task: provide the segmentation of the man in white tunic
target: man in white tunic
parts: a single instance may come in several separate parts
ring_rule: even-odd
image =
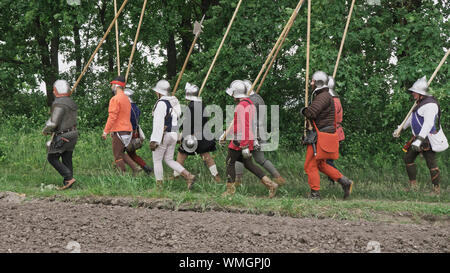
[[[441,113],[439,104],[437,100],[427,92],[428,86],[426,77],[423,77],[415,82],[413,86],[407,90],[410,92],[417,104],[409,118],[401,129],[405,129],[411,127],[413,136],[410,142],[412,144],[407,149],[404,161],[406,165],[406,169],[409,179],[410,187],[413,189],[417,188],[417,180],[416,182],[417,168],[415,161],[416,157],[421,153],[425,159],[427,166],[430,170],[431,180],[433,187],[433,191],[436,195],[440,193],[440,188],[439,184],[440,178],[440,173],[436,159],[436,153],[430,143],[430,138],[437,134],[441,128],[440,123],[440,117]],[[394,138],[399,135],[395,133],[401,128],[397,128],[396,132],[394,132]]]
[[[173,159],[175,148],[178,138],[178,127],[177,120],[181,113],[181,108],[178,99],[174,96],[169,96],[170,85],[168,81],[164,80],[159,80],[153,89],[156,93],[158,100],[155,104],[153,111],[153,129],[150,141],[150,148],[153,152],[154,171],[156,180],[157,186],[161,187],[163,183],[163,169],[162,160],[171,168],[182,175],[185,179],[187,183],[188,189],[191,189],[196,177],[189,172],[180,164]]]

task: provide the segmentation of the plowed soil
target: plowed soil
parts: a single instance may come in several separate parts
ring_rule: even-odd
[[[0,193],[0,252],[183,252],[247,252],[369,252],[373,251],[388,252],[450,252],[450,221],[423,222],[419,224],[406,224],[382,222],[356,221],[348,221],[329,219],[296,218],[211,211],[206,212],[180,211],[115,204],[68,202],[44,199],[28,199],[11,193]]]

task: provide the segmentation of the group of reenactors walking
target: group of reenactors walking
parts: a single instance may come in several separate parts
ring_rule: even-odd
[[[178,99],[170,94],[170,83],[166,80],[159,80],[152,89],[157,97],[152,113],[153,117],[153,125],[149,145],[152,152],[153,167],[149,166],[136,152],[143,144],[143,132],[139,126],[140,110],[133,100],[133,91],[126,87],[124,76],[119,76],[110,82],[112,94],[108,109],[109,115],[101,138],[106,139],[109,135],[112,139],[112,150],[116,168],[122,172],[126,172],[126,164],[131,168],[133,175],[143,171],[150,175],[154,174],[157,187],[164,185],[163,160],[173,171],[173,177],[183,176],[188,189],[192,188],[197,177],[184,167],[185,160],[190,156],[200,155],[215,182],[221,182],[221,178],[211,153],[216,150],[216,139],[209,139],[203,135],[205,124],[209,121],[203,114],[205,107],[199,94],[199,87],[186,83],[185,95],[190,113],[182,124],[178,124],[182,111]],[[226,135],[229,140],[226,161],[226,189],[223,196],[232,196],[242,181],[244,168],[254,174],[267,189],[269,198],[275,197],[278,188],[289,182],[280,173],[271,161],[266,158],[261,147],[268,139],[261,134],[267,133],[265,112],[260,110],[265,103],[262,97],[251,90],[252,84],[247,80],[234,80],[226,90],[227,94],[234,98],[235,108],[231,132],[225,132],[219,139],[219,144],[226,144]],[[317,71],[313,76],[310,84],[313,91],[310,105],[301,109],[301,114],[308,120],[309,128],[303,139],[303,143],[307,145],[304,167],[310,189],[310,198],[316,199],[320,198],[320,178],[319,171],[327,175],[331,181],[341,185],[345,200],[351,195],[354,182],[342,174],[334,165],[335,155],[328,157],[318,157],[320,147],[330,147],[339,153],[338,143],[346,139],[342,128],[343,110],[339,97],[334,89],[335,83],[332,77],[321,71]],[[404,158],[411,187],[415,187],[417,170],[414,162],[418,154],[423,154],[430,172],[434,192],[439,194],[440,173],[436,161],[436,154],[431,136],[441,130],[440,121],[440,108],[437,100],[427,92],[428,86],[425,78],[421,78],[408,90],[417,103],[409,119],[402,128],[412,127],[412,137]],[[78,138],[77,126],[77,104],[70,98],[69,85],[66,80],[57,80],[53,87],[55,98],[51,110],[51,116],[44,126],[43,133],[53,136],[48,143],[48,160],[64,179],[62,189],[69,189],[76,181],[73,175],[72,155]],[[322,134],[337,135],[337,143],[323,139]],[[177,144],[180,143],[176,160],[173,159]],[[179,133],[181,125],[184,133]],[[265,169],[270,175],[265,174]]]

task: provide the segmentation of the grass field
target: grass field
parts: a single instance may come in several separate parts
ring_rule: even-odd
[[[358,219],[400,221],[405,217],[419,220],[431,216],[437,219],[449,219],[450,212],[449,169],[449,151],[439,154],[439,166],[441,170],[441,196],[430,196],[431,186],[429,172],[422,157],[417,159],[419,191],[406,191],[407,178],[402,159],[403,154],[399,148],[398,162],[394,164],[387,162],[378,166],[371,166],[371,162],[361,160],[356,164],[342,156],[336,163],[339,169],[356,182],[350,200],[342,201],[342,191],[339,185],[331,185],[325,177],[321,177],[321,192],[322,200],[310,200],[306,198],[309,192],[307,177],[303,172],[304,156],[301,152],[294,152],[281,149],[275,152],[266,153],[266,157],[273,161],[288,183],[280,189],[274,199],[267,199],[267,189],[250,173],[245,172],[244,181],[233,198],[224,198],[220,196],[225,190],[225,183],[215,183],[199,156],[189,157],[186,164],[187,169],[196,174],[198,178],[192,190],[188,193],[184,180],[165,181],[163,190],[156,190],[154,176],[148,176],[143,173],[137,177],[118,174],[112,166],[111,138],[104,142],[100,137],[102,130],[86,132],[82,131],[74,155],[74,176],[78,180],[72,189],[65,191],[44,188],[49,185],[62,186],[62,179],[50,164],[46,163],[45,141],[50,138],[41,135],[39,130],[25,130],[14,138],[9,137],[12,132],[3,128],[0,135],[0,191],[12,191],[26,194],[31,197],[50,197],[73,198],[95,196],[116,196],[136,198],[159,198],[170,199],[178,206],[189,204],[199,206],[205,210],[217,208],[240,208],[250,213],[265,213],[298,217],[325,217],[354,220]],[[226,148],[218,146],[218,150],[213,154],[221,176],[225,178],[225,164]],[[137,152],[152,166],[150,150],[147,145]],[[171,170],[165,165],[165,176],[172,175]]]

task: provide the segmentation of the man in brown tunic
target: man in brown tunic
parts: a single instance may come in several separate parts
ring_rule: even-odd
[[[318,71],[313,74],[311,84],[313,92],[312,95],[312,101],[310,105],[301,109],[301,114],[305,116],[311,122],[315,122],[316,125],[319,131],[329,133],[336,133],[336,127],[334,103],[332,96],[329,93],[328,82],[328,78],[327,74],[321,71]],[[316,159],[314,148],[315,142],[308,144],[306,157],[304,167],[305,171],[308,176],[308,182],[311,189],[311,198],[320,198],[319,189],[320,191],[320,179],[319,170],[340,184],[344,191],[344,199],[348,198],[352,190],[353,181],[344,176],[336,169],[326,163],[326,159]]]

